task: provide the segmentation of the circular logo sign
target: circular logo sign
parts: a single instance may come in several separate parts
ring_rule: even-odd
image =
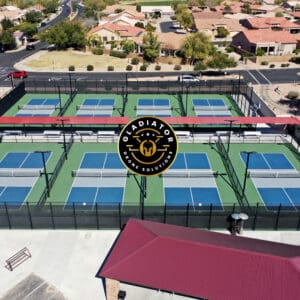
[[[171,126],[159,118],[147,116],[135,119],[125,126],[122,131],[119,138],[119,154],[125,166],[133,172],[140,175],[147,176],[160,174],[170,167],[176,157],[177,151],[177,137]]]

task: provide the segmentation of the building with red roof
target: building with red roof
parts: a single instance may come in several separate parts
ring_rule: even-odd
[[[232,46],[236,47],[245,51],[255,54],[258,48],[263,49],[266,55],[277,55],[292,54],[295,49],[296,49],[298,41],[296,37],[288,32],[282,33],[282,31],[277,31],[270,29],[263,29],[259,30],[245,30],[240,32],[232,37]]]
[[[117,286],[120,282],[132,285],[141,286],[156,290],[161,290],[192,297],[219,300],[227,299],[234,300],[272,299],[273,300],[298,299],[300,292],[300,247],[254,239],[165,224],[139,220],[130,219],[118,238],[96,276],[106,280],[106,292],[107,298],[114,299],[113,293],[118,293],[118,289],[112,289],[113,285]]]

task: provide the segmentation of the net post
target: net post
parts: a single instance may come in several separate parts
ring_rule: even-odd
[[[121,205],[122,204],[118,203],[118,213],[119,227],[120,231],[122,228],[122,222],[121,209]]]
[[[233,204],[232,213],[235,213],[235,208],[236,204],[235,203]]]
[[[96,221],[96,225],[98,231],[99,229],[99,219],[98,208],[98,204],[96,201],[95,207],[95,211]]]
[[[276,220],[274,230],[278,230],[279,221],[281,209],[281,202],[280,205],[278,207],[276,218]]]
[[[299,231],[300,229],[300,217],[299,215],[298,222],[296,230]]]
[[[10,230],[11,228],[11,223],[8,210],[7,204],[8,203],[4,202],[5,209],[7,220],[8,226]]]
[[[259,202],[258,204],[257,202],[256,207],[253,223],[252,228],[252,230],[256,230],[257,218],[258,214]]]
[[[72,206],[73,210],[72,208],[73,213],[74,225],[74,229],[77,229],[77,222],[76,215],[75,204],[73,201]]]
[[[189,227],[189,205],[190,207],[189,202],[186,207],[186,227]]]
[[[49,203],[50,209],[50,213],[52,225],[52,229],[56,229],[55,224],[53,210],[52,203],[51,202]]]
[[[208,227],[207,227],[209,231],[211,228],[211,223],[212,215],[213,205],[211,202],[210,207],[209,214]]]
[[[26,202],[27,209],[29,222],[30,222],[30,228],[33,229],[32,217],[31,214],[29,204],[29,202]]]
[[[166,221],[166,216],[167,210],[166,203],[164,204],[163,217],[163,222],[165,225]],[[300,219],[299,217],[299,221],[300,223]]]

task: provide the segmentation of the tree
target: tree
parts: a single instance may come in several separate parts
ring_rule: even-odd
[[[190,59],[190,64],[194,64],[196,62],[200,60],[201,61],[207,58],[214,50],[214,48],[210,40],[209,36],[202,32],[198,32],[190,35],[186,38],[183,45],[182,50],[186,58]]]
[[[141,12],[141,4],[137,3],[136,6],[136,10],[137,12]]]
[[[135,43],[131,40],[125,40],[123,43],[122,47],[124,52],[127,54],[133,52],[134,52],[135,48]]]
[[[46,41],[50,44],[55,44],[58,49],[65,49],[70,47],[77,48],[81,48],[85,46],[87,42],[85,35],[85,30],[81,23],[77,22],[73,22],[68,20],[63,21],[58,23],[53,26],[46,31],[43,31],[40,35],[41,40]]]
[[[43,18],[43,16],[41,12],[35,11],[30,11],[29,13],[28,11],[25,15],[26,22],[31,23],[37,23],[41,22],[41,21]]]
[[[217,31],[216,37],[219,38],[225,38],[229,33],[229,32],[226,28],[222,27],[219,27],[218,26]]]
[[[251,10],[250,4],[248,3],[244,3],[242,7],[242,12],[246,14],[251,14],[252,11]]]
[[[216,52],[207,63],[208,67],[215,69],[224,69],[230,67],[236,67],[237,65],[236,61],[232,58],[227,55],[227,54],[219,52]]]
[[[283,12],[279,11],[275,13],[275,17],[283,17],[283,15],[284,17]]]
[[[59,0],[39,0],[38,3],[39,3],[45,7],[44,12],[45,13],[55,13],[59,6]]]
[[[142,46],[144,51],[143,52],[144,59],[147,61],[154,62],[155,58],[159,55],[160,43],[158,40],[156,34],[155,36],[152,32],[148,32],[144,35],[143,40],[143,44]]]
[[[10,19],[4,18],[1,22],[2,29],[5,31],[6,30],[13,27],[14,25],[12,21]]]
[[[185,29],[193,27],[194,24],[192,15],[190,13],[186,8],[185,10],[181,10],[177,15],[176,13],[176,19]]]
[[[224,9],[224,13],[232,13],[232,11],[231,7],[227,4],[225,4]]]
[[[153,26],[148,22],[145,27],[145,30],[148,32],[154,32],[155,31],[155,27]]]
[[[256,51],[256,56],[263,56],[265,54],[265,50],[261,48],[257,48]]]
[[[144,28],[144,26],[143,22],[136,22],[134,25],[135,27]]]
[[[6,50],[10,50],[16,48],[16,41],[14,37],[12,32],[8,30],[4,31],[0,34],[0,43]]]
[[[22,22],[24,23],[21,23],[18,27],[19,30],[23,32],[26,36],[31,37],[35,34],[39,33],[38,32],[37,26],[34,24],[26,22]]]

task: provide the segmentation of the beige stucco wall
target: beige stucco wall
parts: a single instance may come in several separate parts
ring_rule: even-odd
[[[95,34],[101,37],[102,40],[102,42],[104,37],[107,37],[107,42],[109,42],[113,40],[120,40],[120,38],[118,34],[112,32],[105,29],[102,29],[94,33]]]
[[[105,279],[106,283],[106,300],[118,300],[118,295],[120,287],[120,283],[119,281],[107,278]]]

